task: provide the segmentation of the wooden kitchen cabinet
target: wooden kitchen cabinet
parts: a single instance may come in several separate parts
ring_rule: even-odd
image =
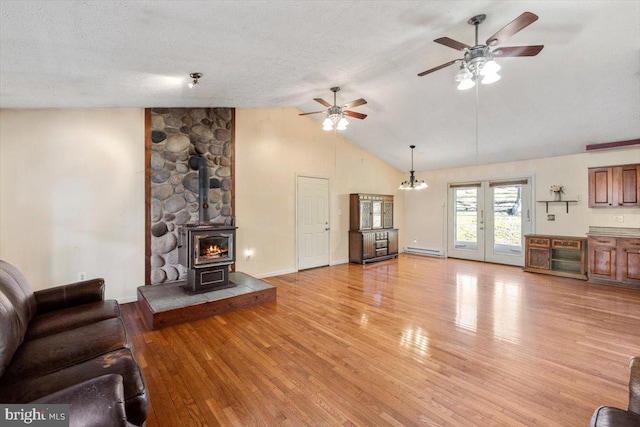
[[[550,239],[546,237],[532,236],[527,236],[525,241],[526,253],[526,263],[525,261],[526,268],[549,270],[550,266]]]
[[[617,264],[617,269],[620,275],[620,279],[623,283],[640,285],[640,239],[626,239],[620,238],[617,245],[618,251],[618,256],[619,260]]]
[[[524,271],[574,278],[583,280],[587,280],[587,239],[579,237],[548,235],[527,235],[525,238],[525,264]]]
[[[640,238],[630,237],[619,237],[608,235],[594,235],[591,231],[588,239],[589,251],[589,276],[590,280],[602,282],[630,284],[633,285],[640,285]]]
[[[627,165],[589,168],[588,172],[589,184],[589,207],[593,208],[606,207],[604,208],[621,207],[629,207],[640,206],[640,164],[631,164]]]
[[[599,280],[616,281],[616,238],[604,236],[589,236],[588,241],[589,253],[588,251],[589,267],[589,277],[593,280]]]

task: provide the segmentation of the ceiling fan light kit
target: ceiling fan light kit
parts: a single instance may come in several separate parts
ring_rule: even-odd
[[[415,149],[415,145],[410,145],[411,153],[411,167],[409,179],[402,182],[399,188],[401,190],[419,190],[424,189],[429,187],[424,180],[417,181],[415,174],[413,163],[413,150]]]
[[[468,20],[468,24],[475,26],[475,46],[470,46],[447,37],[440,38],[433,41],[446,46],[464,52],[463,58],[451,61],[418,74],[418,76],[423,76],[449,66],[460,61],[460,68],[454,78],[458,84],[457,89],[466,90],[474,87],[479,78],[483,84],[490,84],[502,79],[498,72],[501,67],[493,59],[498,56],[503,57],[535,56],[543,49],[543,45],[508,47],[491,50],[490,49],[537,20],[538,16],[530,12],[525,12],[489,38],[484,45],[478,42],[478,27],[486,18],[485,14],[477,15]]]
[[[334,95],[334,101],[333,105],[320,98],[314,98],[314,100],[327,108],[327,110],[298,114],[301,115],[308,115],[322,113],[326,113],[322,129],[326,131],[337,130],[339,131],[346,130],[349,123],[345,116],[353,117],[359,119],[365,119],[368,115],[348,110],[348,108],[356,107],[367,103],[367,101],[362,98],[349,102],[339,107],[336,102],[336,93],[341,89],[338,87],[332,87],[331,90]]]

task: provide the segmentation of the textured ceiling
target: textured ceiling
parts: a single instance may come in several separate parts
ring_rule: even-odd
[[[586,144],[640,138],[640,1],[149,1],[0,1],[0,108],[69,108],[186,106],[255,107],[295,107],[306,113],[323,109],[312,98],[333,99],[329,87],[340,86],[339,104],[364,96],[368,103],[353,110],[370,115],[363,121],[353,119],[344,136],[403,171],[410,169],[410,144],[415,144],[415,170],[426,170],[584,152]],[[526,10],[538,14],[539,20],[510,38],[503,46],[542,44],[546,47],[536,58],[500,58],[502,81],[467,91],[457,91],[454,80],[456,65],[419,78],[417,73],[460,57],[460,52],[432,42],[442,35],[472,45],[475,31],[465,22],[472,16],[484,12],[488,19],[479,28],[481,42]],[[195,90],[186,87],[189,72],[203,72],[201,83]],[[319,128],[322,114],[304,117],[292,114],[291,120],[318,120]]]

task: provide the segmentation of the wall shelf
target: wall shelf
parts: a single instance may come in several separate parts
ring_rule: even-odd
[[[576,203],[579,201],[575,200],[561,200],[559,201],[555,200],[539,200],[538,203],[545,203],[546,205],[546,213],[548,213],[549,204],[552,203],[562,203],[566,204],[566,212],[569,213],[569,203]]]

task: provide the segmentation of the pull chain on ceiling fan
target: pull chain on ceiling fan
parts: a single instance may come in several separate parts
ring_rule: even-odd
[[[535,56],[543,49],[544,45],[519,46],[490,49],[536,21],[538,16],[530,12],[525,12],[486,40],[486,44],[478,44],[478,27],[487,17],[483,14],[477,15],[468,20],[469,25],[475,25],[475,46],[470,46],[447,37],[437,38],[434,42],[465,52],[463,58],[451,61],[418,74],[418,76],[423,76],[447,67],[456,63],[460,63],[460,68],[454,79],[459,82],[458,89],[463,90],[469,89],[475,86],[477,80],[481,77],[481,83],[486,84],[494,83],[501,78],[497,73],[501,67],[494,61],[494,57],[512,57]]]
[[[325,110],[298,114],[301,116],[321,113],[326,112],[326,117],[323,123],[323,130],[345,130],[348,122],[345,116],[353,117],[361,120],[365,119],[368,115],[348,110],[347,109],[359,106],[368,103],[365,99],[361,98],[347,103],[341,106],[338,106],[336,100],[336,93],[341,89],[338,87],[332,87],[331,90],[334,95],[334,101],[333,105],[320,98],[314,98],[314,100],[328,108]]]

